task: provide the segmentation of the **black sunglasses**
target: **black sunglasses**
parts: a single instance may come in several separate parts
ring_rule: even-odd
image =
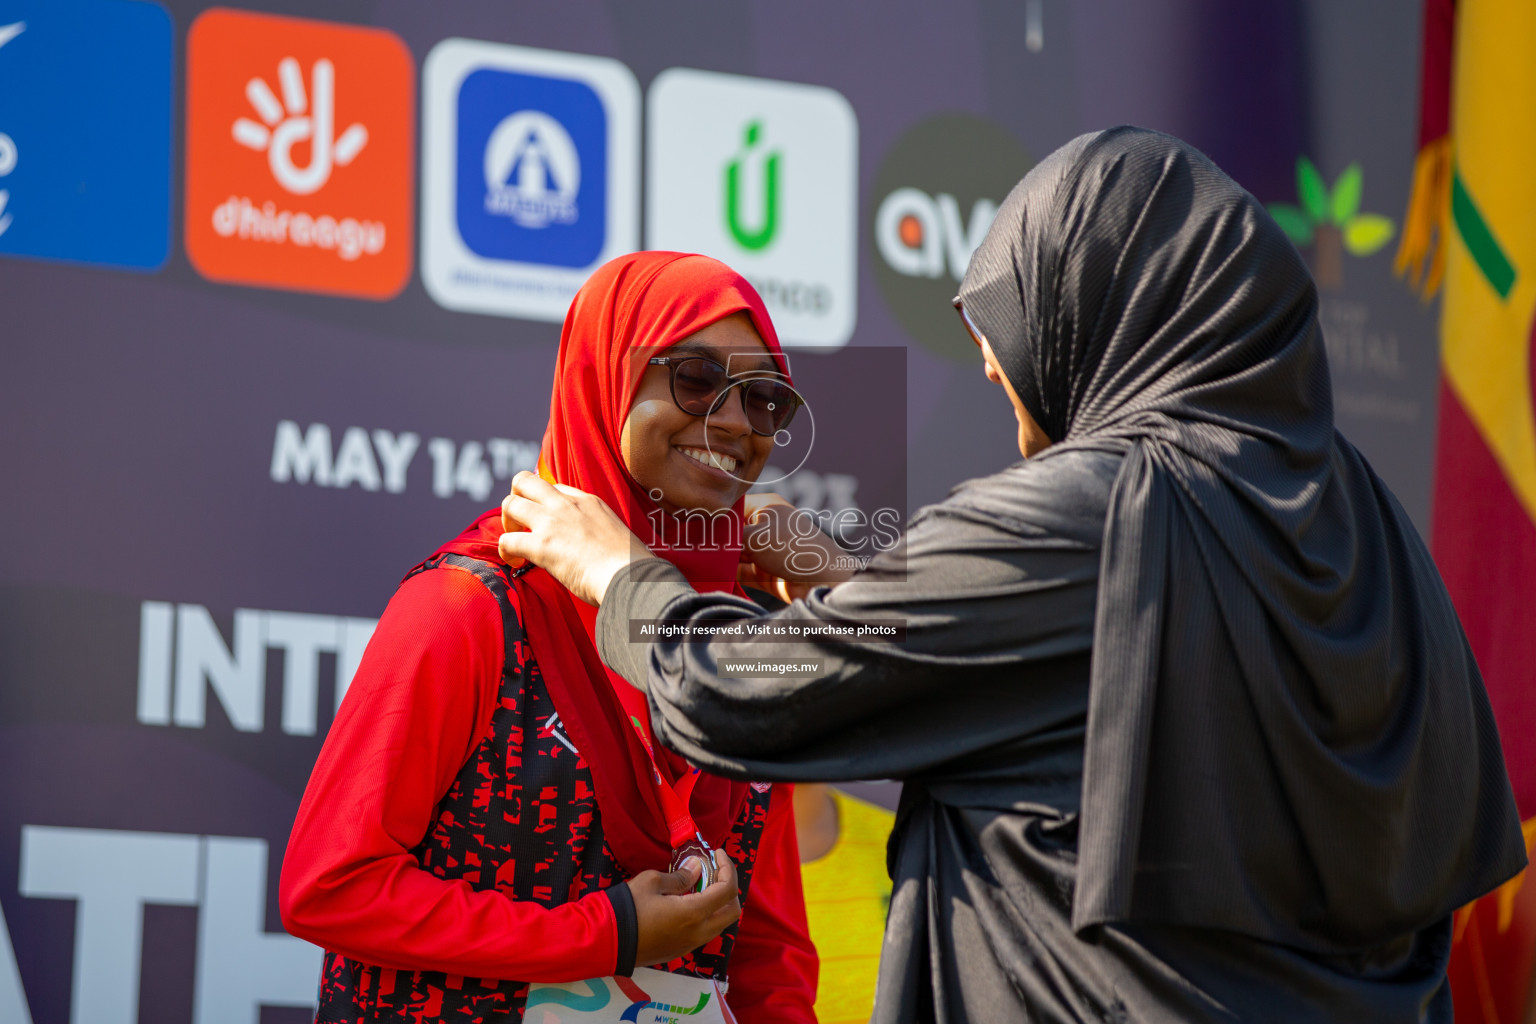
[[[957,295],[953,298],[952,303],[960,317],[966,329],[978,347],[984,347],[985,337],[974,323],[964,308],[961,297]]]
[[[726,368],[714,360],[703,356],[657,357],[649,359],[648,364],[667,367],[670,372],[670,388],[675,404],[683,411],[695,416],[707,416],[719,410],[732,387],[739,389],[744,411],[752,431],[757,435],[771,436],[786,427],[801,404],[800,396],[786,382],[770,377],[730,377]]]

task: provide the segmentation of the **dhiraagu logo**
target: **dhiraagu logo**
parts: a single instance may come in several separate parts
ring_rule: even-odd
[[[676,68],[658,74],[648,93],[647,245],[651,248],[699,252],[721,259],[745,275],[764,296],[782,340],[789,344],[840,346],[850,338],[856,321],[857,185],[857,120],[842,94],[824,87]]]
[[[160,4],[128,0],[35,0],[0,4],[0,253],[150,271],[163,265],[169,250],[172,73],[174,69],[171,18]]]
[[[187,35],[186,185],[184,230],[189,260],[202,276],[218,282],[382,300],[398,294],[410,277],[413,242],[414,61],[401,39],[378,28],[215,8],[198,15]]]
[[[335,65],[328,59],[315,60],[307,87],[299,62],[288,56],[276,65],[284,99],[280,101],[264,77],[253,77],[247,82],[246,96],[259,121],[241,115],[232,124],[233,139],[245,147],[266,155],[273,177],[287,191],[295,195],[312,195],[329,181],[334,168],[348,166],[368,143],[367,126],[354,122],[338,137],[335,132]],[[307,143],[308,161],[302,169],[295,163],[294,147]]]
[[[422,275],[429,293],[446,308],[551,321],[561,321],[575,292],[595,267],[638,243],[638,87],[627,67],[611,59],[451,38],[435,46],[425,64]]]

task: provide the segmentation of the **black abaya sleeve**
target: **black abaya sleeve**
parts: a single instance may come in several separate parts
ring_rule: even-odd
[[[598,615],[598,646],[606,663],[649,693],[653,728],[662,742],[712,772],[759,781],[900,778],[906,781],[890,852],[893,889],[874,1018],[876,1024],[1021,1020],[1130,1020],[1152,1024],[1316,1021],[1379,1024],[1406,1019],[1446,1022],[1451,1010],[1444,974],[1450,932],[1448,920],[1339,961],[1230,931],[1105,925],[1081,936],[1073,926],[1090,664],[1104,513],[1120,458],[1076,452],[1024,463],[970,484],[913,518],[903,550],[880,556],[858,577],[772,613],[733,595],[697,594],[667,562],[648,558],[612,582]],[[897,618],[908,623],[906,643],[629,640],[630,620],[665,619],[811,625]],[[728,662],[817,661],[821,670],[804,678],[734,678],[723,669]]]
[[[1120,457],[1084,452],[1069,459],[1022,463],[966,485],[913,519],[902,546],[876,556],[865,571],[836,588],[823,588],[771,615],[742,597],[695,593],[672,566],[657,559],[637,563],[612,582],[598,616],[598,646],[607,664],[650,694],[654,729],[662,742],[713,773],[758,780],[820,780],[1011,775],[1031,759],[1022,747],[1072,733],[1079,764],[1103,515]],[[698,622],[741,619],[788,628],[898,619],[907,625],[902,643],[868,643],[835,638],[795,641],[770,638],[630,642],[630,620],[664,619]],[[814,663],[817,670],[802,677],[740,677],[732,666],[743,662]],[[1075,807],[1077,779],[1071,768],[1060,798]]]

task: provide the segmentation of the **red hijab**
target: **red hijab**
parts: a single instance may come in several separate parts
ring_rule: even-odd
[[[782,371],[786,369],[775,331],[759,294],[741,275],[710,257],[669,252],[639,252],[617,258],[596,271],[577,294],[565,319],[554,376],[550,419],[540,454],[540,476],[599,496],[654,553],[674,563],[699,591],[734,589],[740,547],[674,546],[675,537],[658,534],[650,514],[659,507],[627,471],[619,440],[650,351],[666,348],[726,316],[745,311]],[[531,649],[562,721],[591,770],[608,846],[628,872],[668,868],[672,851],[646,748],[651,733],[646,696],[601,663],[593,639],[596,609],[579,601],[544,571],[536,568],[514,579],[513,593]],[[748,786],[706,774],[697,781],[689,804],[695,823],[711,847],[721,844],[740,813]],[[691,770],[681,759],[652,743],[657,766],[668,785]],[[472,526],[476,557],[486,557],[485,541],[500,533],[498,508]],[[740,526],[742,501],[729,510]],[[643,726],[645,739],[635,730],[631,717]]]

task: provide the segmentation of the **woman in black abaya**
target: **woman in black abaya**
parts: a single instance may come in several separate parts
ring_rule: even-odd
[[[1450,912],[1517,873],[1526,857],[1486,695],[1462,630],[1426,549],[1395,498],[1334,425],[1315,289],[1295,250],[1257,202],[1190,146],[1160,133],[1120,127],[1078,138],[1038,165],[1009,196],[968,271],[958,300],[989,369],[1016,405],[1024,462],[965,485],[912,519],[904,544],[843,585],[820,589],[771,617],[782,624],[906,619],[906,643],[729,641],[629,644],[630,618],[755,619],[767,614],[742,598],[696,593],[664,561],[632,558],[634,541],[598,501],[521,475],[503,509],[532,530],[503,537],[504,553],[533,559],[600,608],[597,639],[605,661],[647,692],[660,740],[714,773],[752,780],[899,778],[906,782],[890,854],[894,883],[875,1021],[1449,1021]],[[723,678],[721,661],[820,660],[817,679]]]

